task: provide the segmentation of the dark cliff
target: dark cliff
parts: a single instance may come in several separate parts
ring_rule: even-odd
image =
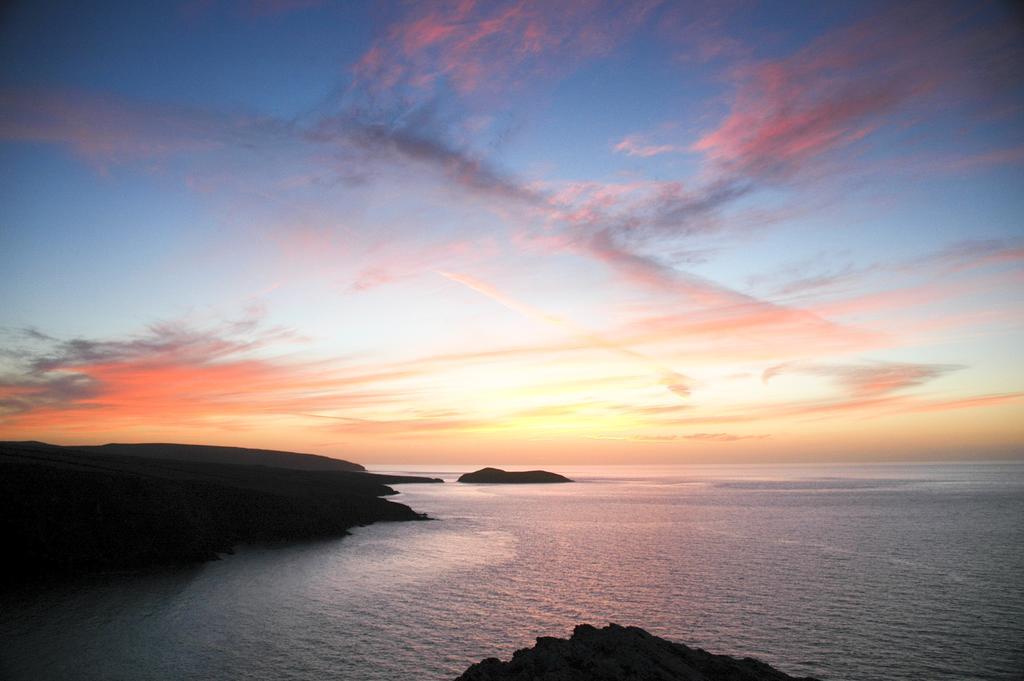
[[[290,540],[344,535],[352,527],[379,521],[417,520],[425,517],[406,506],[380,497],[396,494],[386,483],[434,481],[337,470],[297,470],[288,468],[148,458],[129,455],[100,455],[92,449],[65,448],[37,443],[0,443],[0,540],[4,544],[6,571],[18,581],[51,575],[131,569],[210,560],[242,543]]]

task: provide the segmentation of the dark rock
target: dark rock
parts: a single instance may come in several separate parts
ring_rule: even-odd
[[[601,630],[585,624],[576,627],[570,640],[548,637],[538,638],[535,647],[516,651],[509,662],[488,658],[468,668],[456,681],[815,681],[809,677],[792,677],[752,658],[741,659],[713,654],[654,636],[639,628],[610,624]]]
[[[475,483],[565,483],[574,481],[561,475],[542,470],[524,471],[514,471],[510,472],[495,468],[487,467],[471,473],[464,474],[458,478],[458,482]]]

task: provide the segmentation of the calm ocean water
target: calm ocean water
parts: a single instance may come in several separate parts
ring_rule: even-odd
[[[435,522],[375,524],[341,540],[242,549],[234,556],[195,568],[140,575],[108,575],[6,596],[0,600],[0,679],[21,680],[295,679],[412,680],[450,679],[484,656],[506,657],[540,635],[566,636],[577,622],[630,624],[713,652],[756,656],[790,673],[815,675],[827,680],[1024,679],[1024,464],[825,466],[552,467],[581,481],[574,485],[529,486],[405,485],[397,499],[439,520]],[[453,479],[471,467],[388,468]]]

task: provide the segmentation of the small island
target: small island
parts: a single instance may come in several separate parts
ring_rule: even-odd
[[[564,476],[543,470],[521,471],[507,471],[491,467],[487,467],[471,473],[464,474],[458,478],[458,482],[469,483],[508,484],[557,483],[568,483],[574,481]]]
[[[575,628],[571,638],[540,637],[533,648],[517,650],[509,662],[488,658],[469,667],[456,681],[530,681],[543,678],[548,681],[680,681],[816,681],[809,677],[793,677],[753,658],[738,658],[715,654],[657,637],[638,627],[627,627],[611,624],[601,629],[583,623]]]

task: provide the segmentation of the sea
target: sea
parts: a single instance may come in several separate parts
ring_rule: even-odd
[[[453,679],[474,662],[490,656],[505,659],[540,636],[568,636],[578,623],[636,625],[654,634],[716,653],[758,658],[790,674],[837,680],[1024,680],[1024,463],[937,464],[548,467],[578,482],[558,485],[467,485],[454,480],[474,466],[376,467],[377,471],[443,477],[444,485],[398,485],[395,499],[431,516],[430,521],[373,524],[340,539],[269,546],[247,546],[210,564],[136,574],[106,574],[12,591],[0,595],[0,678],[9,681],[126,681],[250,679],[309,681],[331,679],[410,681]]]

